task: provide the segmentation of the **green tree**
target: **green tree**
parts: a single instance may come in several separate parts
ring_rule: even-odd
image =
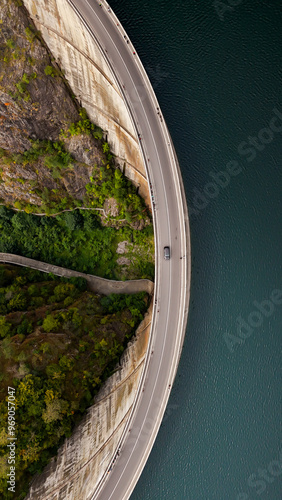
[[[14,214],[11,220],[12,224],[13,225],[15,229],[22,231],[29,230],[29,229],[39,227],[41,222],[40,217],[22,212],[16,212],[18,213]]]
[[[62,377],[62,373],[60,368],[57,364],[53,363],[46,367],[46,375],[51,379],[59,379]]]
[[[31,333],[33,330],[32,323],[27,320],[29,319],[25,318],[24,318],[20,325],[17,328],[17,334],[23,335],[27,335]]]
[[[30,303],[31,306],[36,307],[34,308],[40,307],[44,305],[44,298],[42,297],[33,297]]]
[[[89,210],[88,209],[84,215],[84,227],[85,231],[89,231],[89,232],[98,227],[100,227],[100,224],[99,219],[97,215],[93,214],[93,212]]]
[[[42,416],[43,421],[48,424],[53,422],[57,420],[61,420],[66,412],[68,408],[68,402],[64,400],[55,398],[50,401],[48,401],[46,405],[46,409],[43,411]]]
[[[25,310],[25,309],[27,305],[27,301],[26,297],[24,293],[20,291],[20,292],[15,294],[8,303],[8,308],[11,310]]]
[[[9,334],[11,330],[12,325],[6,321],[6,320],[5,316],[0,316],[0,334],[2,338],[7,337]]]
[[[83,224],[83,220],[78,210],[74,210],[76,211],[66,212],[65,212],[64,216],[64,220],[68,229],[72,231],[75,230],[79,229],[81,228]]]
[[[57,285],[54,290],[54,295],[57,301],[61,301],[63,300],[68,296],[73,296],[73,295],[75,291],[75,286],[72,284],[66,283],[62,283],[58,285]]]
[[[55,316],[48,314],[45,318],[42,326],[45,332],[47,332],[56,331],[59,327],[59,320],[55,318]]]
[[[39,294],[39,287],[37,285],[33,284],[28,287],[27,291],[30,296],[35,296]]]
[[[0,217],[1,219],[5,219],[10,221],[13,215],[13,213],[12,211],[7,209],[4,205],[0,205]]]

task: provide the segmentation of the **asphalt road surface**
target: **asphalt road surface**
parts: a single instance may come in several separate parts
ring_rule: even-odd
[[[155,207],[153,212],[156,247],[156,273],[155,296],[157,302],[154,308],[150,341],[145,371],[137,395],[134,413],[126,431],[116,458],[96,491],[91,498],[96,500],[123,500],[128,499],[144,467],[156,437],[165,409],[176,372],[186,327],[190,280],[190,249],[189,230],[186,210],[186,225],[184,220],[186,207],[186,203],[179,176],[179,172],[172,144],[156,98],[133,46],[125,40],[126,33],[106,3],[102,0],[102,8],[96,0],[68,0],[101,47],[115,75],[121,94],[123,94],[136,128],[150,183]],[[171,260],[164,260],[163,246],[170,246]]]

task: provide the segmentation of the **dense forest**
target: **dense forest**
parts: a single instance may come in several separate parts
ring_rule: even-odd
[[[103,380],[110,374],[148,306],[148,296],[144,293],[133,295],[120,295],[100,296],[88,291],[86,281],[82,278],[59,278],[36,271],[15,266],[0,265],[0,332],[1,338],[0,417],[1,421],[0,440],[1,455],[0,464],[0,488],[1,498],[15,498],[7,493],[6,473],[7,469],[7,428],[8,422],[7,387],[14,387],[16,397],[17,499],[24,498],[31,476],[43,468],[65,437],[70,435],[74,424],[78,422],[85,409],[90,405]]]
[[[83,272],[111,279],[117,279],[154,278],[154,243],[152,225],[145,227],[142,231],[134,230],[127,225],[118,229],[101,226],[100,218],[95,211],[85,210],[77,210],[66,212],[54,217],[39,216],[22,212],[17,212],[0,205],[0,252],[12,253]],[[127,241],[126,252],[126,266],[123,260],[120,265],[116,246],[123,241]]]

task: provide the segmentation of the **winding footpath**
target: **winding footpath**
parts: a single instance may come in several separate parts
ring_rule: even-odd
[[[120,294],[132,294],[144,291],[151,295],[154,289],[154,283],[151,281],[146,279],[122,281],[111,280],[92,275],[79,272],[50,264],[40,261],[9,253],[0,253],[0,262],[8,263],[31,268],[42,272],[49,273],[59,276],[68,278],[73,277],[81,277],[86,279],[90,290],[98,294],[108,295],[113,293]]]
[[[111,460],[109,469],[89,498],[80,500],[125,500],[129,498],[143,470],[157,435],[168,400],[172,383],[175,377],[183,344],[187,321],[190,290],[190,271],[191,267],[188,213],[181,175],[173,145],[154,92],[140,60],[125,31],[107,3],[103,0],[99,3],[95,0],[68,0],[108,62],[115,81],[124,99],[140,142],[140,147],[149,180],[153,205],[153,218],[155,235],[156,269],[155,298],[150,339],[144,369],[129,420],[119,445],[119,451]],[[171,248],[171,260],[163,260],[163,248],[167,245]]]

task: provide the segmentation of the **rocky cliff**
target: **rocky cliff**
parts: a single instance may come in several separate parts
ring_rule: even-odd
[[[82,205],[88,207],[101,207],[100,191],[90,195],[92,180],[96,185],[110,180],[113,187],[115,182],[114,171],[118,166],[124,172],[127,160],[114,157],[105,138],[111,135],[89,121],[86,110],[81,108],[61,70],[22,3],[17,0],[0,0],[0,51],[1,55],[0,76],[0,197],[3,203],[31,212],[41,212],[54,213],[66,208],[75,208]],[[118,203],[104,199],[102,224],[109,215],[124,220],[124,213]],[[140,193],[147,197],[148,191],[147,182],[144,176]],[[132,227],[141,230],[144,226],[139,215],[138,220],[132,221]],[[135,181],[135,167],[125,169],[127,176]],[[133,202],[127,204],[126,211],[133,215],[137,204]],[[117,138],[114,134],[113,146],[117,149]],[[139,152],[135,151],[136,161],[140,163]],[[148,222],[147,214],[142,218]],[[113,193],[108,198],[116,198]],[[41,206],[41,210],[36,209]]]
[[[78,110],[65,83],[60,75],[59,69],[55,68],[50,53],[43,44],[40,35],[27,15],[23,7],[19,6],[20,2],[15,2],[7,0],[0,0],[0,51],[1,55],[0,78],[0,118],[1,122],[0,137],[0,147],[13,152],[23,152],[31,147],[31,140],[41,140],[48,139],[54,141],[58,139],[61,129],[66,130],[71,123],[79,119]]]
[[[18,201],[40,206],[44,201],[43,193],[54,201],[66,196],[81,201],[86,193],[85,185],[89,182],[94,166],[98,169],[106,158],[99,140],[88,134],[80,133],[73,137],[67,133],[71,124],[78,123],[81,119],[79,107],[58,66],[21,3],[8,0],[0,0],[0,51],[1,55],[0,76],[0,149],[0,171],[1,175],[0,196],[4,202],[13,205]],[[72,163],[62,162],[55,167],[55,162],[67,152],[71,155]],[[62,154],[58,153],[56,146],[61,147]],[[62,134],[66,135],[62,144]],[[49,157],[49,163],[45,160]]]

